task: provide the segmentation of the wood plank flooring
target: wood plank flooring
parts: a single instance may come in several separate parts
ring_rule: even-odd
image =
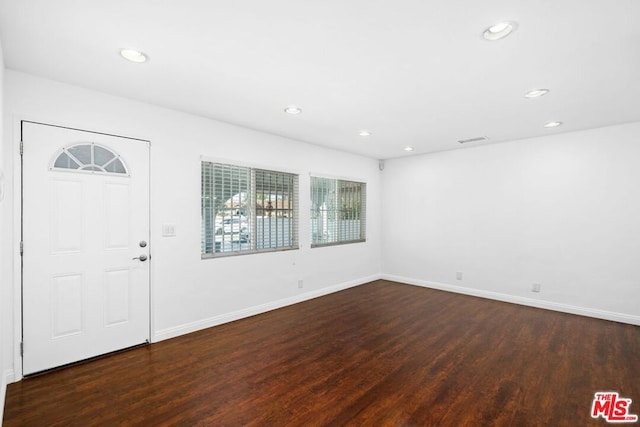
[[[115,426],[341,426],[345,425],[402,426],[604,426],[606,421],[589,417],[593,398],[596,391],[615,391],[632,400],[631,413],[640,414],[640,327],[564,314],[379,280],[375,282],[271,312],[114,355],[8,385],[4,426]]]

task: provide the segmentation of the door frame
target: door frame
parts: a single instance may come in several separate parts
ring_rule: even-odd
[[[70,123],[64,120],[29,117],[14,114],[11,118],[12,126],[12,133],[11,137],[13,153],[13,190],[12,199],[14,203],[13,210],[13,256],[13,324],[14,345],[13,358],[13,372],[6,374],[7,383],[23,380],[23,360],[21,348],[23,340],[23,259],[21,251],[21,245],[23,237],[23,159],[20,148],[22,141],[22,126],[24,122],[97,134],[101,134],[136,141],[148,143],[149,181],[149,254],[151,259],[153,245],[152,222],[152,188],[151,141],[146,138],[131,136],[127,136],[127,133],[109,129],[105,129],[99,125]],[[154,263],[150,263],[149,270],[149,314],[148,343],[154,342],[155,318],[153,307],[154,307]]]

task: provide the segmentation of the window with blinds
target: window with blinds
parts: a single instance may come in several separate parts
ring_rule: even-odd
[[[312,247],[361,242],[366,241],[366,183],[316,177],[311,176],[311,219]]]
[[[203,161],[201,165],[201,190],[202,194],[201,215],[201,241],[203,257],[294,249],[298,249],[297,218],[298,175],[293,174]]]

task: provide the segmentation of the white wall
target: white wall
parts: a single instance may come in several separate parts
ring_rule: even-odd
[[[387,161],[383,176],[383,271],[386,277],[416,284],[633,323],[640,325],[640,200],[638,189],[640,181],[640,123],[591,130],[451,151]],[[531,293],[533,282],[541,283],[541,293]],[[464,273],[461,281],[456,280],[456,271]]]
[[[9,279],[9,275],[5,273],[6,266],[11,264],[3,262],[9,256],[7,251],[10,249],[9,240],[6,233],[10,228],[10,224],[5,224],[7,216],[4,211],[7,204],[5,201],[6,175],[4,162],[3,143],[3,116],[4,94],[4,62],[2,46],[2,42],[0,39],[0,420],[2,420],[4,407],[4,401],[7,381],[7,377],[12,369],[7,356],[5,356],[6,341],[8,340],[9,313],[6,295],[8,295],[11,284]]]
[[[163,339],[345,287],[363,283],[380,277],[380,172],[375,160],[326,149],[178,112],[107,95],[7,70],[5,77],[5,155],[11,159],[6,174],[15,176],[19,158],[16,149],[19,138],[17,124],[22,118],[151,140],[152,276],[153,339]],[[200,155],[300,174],[300,250],[201,260],[200,254]],[[310,249],[309,212],[309,172],[365,180],[368,185],[368,242],[327,248]],[[177,238],[161,237],[162,223],[176,223]],[[8,195],[12,206],[12,225],[17,228],[19,195]],[[14,258],[12,288],[15,308],[18,259]],[[15,356],[17,338],[13,335],[9,341]],[[298,280],[304,280],[304,289],[298,289]],[[13,229],[14,241],[19,230]]]

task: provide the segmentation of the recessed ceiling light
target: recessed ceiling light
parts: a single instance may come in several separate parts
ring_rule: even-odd
[[[124,58],[132,62],[139,63],[143,63],[147,61],[148,60],[148,56],[144,54],[144,53],[137,50],[131,49],[121,49],[120,51],[120,55]]]
[[[284,109],[284,110],[286,113],[294,115],[300,114],[302,111],[302,109],[296,106],[289,106]]]
[[[404,148],[404,151],[410,152],[414,151],[414,147],[410,146],[408,146]]]
[[[549,93],[549,89],[534,89],[525,93],[525,98],[535,98],[543,96]]]
[[[503,38],[514,32],[518,25],[514,22],[502,22],[488,28],[483,32],[483,36],[486,40],[491,41],[495,41]]]
[[[551,121],[544,124],[545,129],[546,128],[552,128],[560,126],[563,124],[561,121]]]
[[[359,132],[359,136],[363,137],[367,137],[371,136],[371,132],[370,132],[366,130],[363,130]]]

